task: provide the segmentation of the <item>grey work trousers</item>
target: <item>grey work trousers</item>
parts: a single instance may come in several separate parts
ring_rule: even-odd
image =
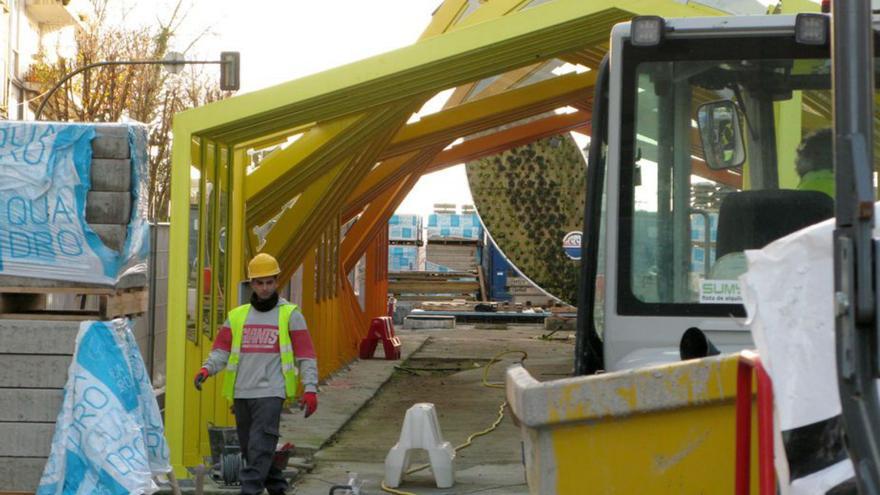
[[[273,466],[273,458],[280,435],[279,430],[280,418],[284,400],[276,397],[251,399],[234,399],[234,412],[236,420],[236,427],[243,457],[245,461],[240,473],[241,495],[257,495],[263,493],[264,486],[270,495],[283,494],[288,488],[288,483],[283,477],[281,470]]]

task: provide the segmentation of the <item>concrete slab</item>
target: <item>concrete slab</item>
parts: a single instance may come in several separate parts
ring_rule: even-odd
[[[0,422],[54,422],[61,408],[63,396],[63,389],[39,389],[17,388],[0,388]]]
[[[19,490],[26,493],[32,493],[37,487],[44,467],[46,463],[46,457],[5,457],[0,459],[0,478],[4,483],[4,490]]]
[[[326,494],[332,485],[346,483],[350,473],[355,472],[364,482],[361,495],[383,494],[379,487],[384,474],[384,460],[389,448],[398,440],[403,417],[407,408],[418,401],[435,403],[444,438],[458,446],[473,432],[483,430],[493,422],[504,399],[504,389],[482,387],[483,367],[497,353],[515,349],[526,351],[530,355],[524,364],[537,379],[546,380],[570,376],[573,364],[574,342],[541,340],[543,325],[527,325],[511,325],[507,331],[479,330],[465,324],[448,331],[427,333],[401,329],[397,333],[403,342],[403,361],[368,360],[355,362],[321,386],[318,413],[304,420],[300,411],[282,416],[282,441],[292,441],[300,448],[320,449],[315,456],[316,469],[299,477],[290,493],[299,495]],[[470,448],[459,451],[455,463],[456,483],[451,489],[437,489],[429,471],[406,475],[400,490],[423,494],[475,493],[519,495],[528,493],[522,464],[521,435],[507,414],[495,432],[474,440]],[[501,382],[506,366],[519,360],[519,355],[507,355],[489,371],[489,382]],[[235,494],[237,490],[207,481],[204,494]],[[194,493],[191,480],[182,480],[182,493]],[[416,451],[413,463],[421,463],[428,459]],[[405,369],[396,371],[395,366],[405,363]],[[159,493],[172,493],[167,486]]]
[[[93,158],[112,159],[124,159],[130,157],[130,152],[127,126],[101,126],[96,129],[96,136],[92,141],[92,146]]]
[[[79,329],[79,321],[50,321],[18,320],[10,319],[8,320],[0,320],[0,335],[2,335],[2,344],[0,350],[3,354],[27,354],[60,355],[72,356],[75,348],[75,339]]]
[[[516,464],[483,464],[479,466],[457,470],[455,484],[452,488],[443,489],[437,488],[429,470],[405,476],[402,484],[397,490],[425,495],[444,495],[478,493],[482,495],[525,495],[529,493],[523,474],[523,468]],[[297,495],[324,495],[328,493],[330,482],[344,484],[352,473],[356,473],[359,479],[364,481],[360,494],[365,495],[385,494],[380,487],[381,480],[384,474],[384,464],[372,462],[321,462],[317,469],[298,482],[293,493]]]
[[[126,224],[130,221],[131,207],[131,196],[130,192],[117,192],[89,191],[87,195],[85,215],[87,222],[99,224]]]
[[[121,251],[124,246],[127,235],[127,230],[128,226],[124,224],[109,224],[89,223],[89,225],[95,232],[106,246],[117,251]]]
[[[407,329],[419,330],[432,329],[454,329],[456,324],[456,320],[455,316],[439,315],[423,315],[411,314],[405,317],[404,322],[404,328]]]
[[[130,159],[109,159],[97,158],[92,160],[91,177],[91,190],[96,191],[107,191],[126,192],[131,190],[131,163]]]

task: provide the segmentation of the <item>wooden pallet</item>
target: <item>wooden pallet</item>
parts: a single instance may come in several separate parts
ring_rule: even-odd
[[[149,291],[145,288],[137,288],[117,290],[110,288],[78,287],[22,287],[0,286],[0,319],[11,319],[65,321],[72,320],[109,320],[117,317],[138,315],[147,312],[149,300]],[[69,307],[58,309],[47,307],[48,294],[74,294],[80,307]],[[91,304],[92,308],[86,308],[87,302],[92,300],[97,301]]]
[[[450,272],[407,271],[405,272],[392,272],[388,274],[389,280],[432,280],[430,281],[457,279],[468,278],[477,278],[477,272],[462,271]]]
[[[475,295],[480,289],[480,283],[477,277],[477,273],[467,272],[396,272],[389,274],[389,284],[388,291],[399,300],[441,300],[462,299],[473,300]]]

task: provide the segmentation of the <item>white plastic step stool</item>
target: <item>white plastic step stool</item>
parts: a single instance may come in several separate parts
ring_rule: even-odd
[[[453,461],[455,457],[455,451],[451,444],[443,440],[433,403],[417,403],[407,410],[398,443],[390,449],[385,461],[385,483],[390,487],[394,488],[399,487],[404,473],[409,468],[410,460],[410,450],[415,449],[425,449],[428,453],[431,467],[438,488],[451,488],[454,483]]]

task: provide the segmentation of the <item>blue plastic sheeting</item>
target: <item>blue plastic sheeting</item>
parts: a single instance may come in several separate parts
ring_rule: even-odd
[[[418,241],[422,239],[422,219],[419,215],[405,214],[393,215],[389,220],[389,240]]]
[[[151,493],[159,489],[152,480],[152,475],[170,472],[169,453],[159,409],[139,350],[127,319],[119,319],[108,322],[82,322],[77,336],[75,353],[69,371],[61,410],[58,415],[50,453],[37,493],[41,495],[130,494]]]
[[[125,270],[143,267],[148,249],[146,218],[146,196],[143,192],[146,182],[146,128],[130,127],[130,139],[132,162],[132,212],[126,244],[121,253],[107,247],[85,221],[86,196],[90,188],[91,142],[96,134],[94,125],[22,122],[1,122],[0,127],[0,274],[111,285],[115,284]]]
[[[419,248],[416,246],[389,246],[389,271],[393,272],[408,271],[420,271],[422,268],[419,259]]]
[[[427,229],[427,235],[429,239],[442,239],[446,238],[478,240],[482,238],[482,225],[479,218],[476,214],[430,214]]]

